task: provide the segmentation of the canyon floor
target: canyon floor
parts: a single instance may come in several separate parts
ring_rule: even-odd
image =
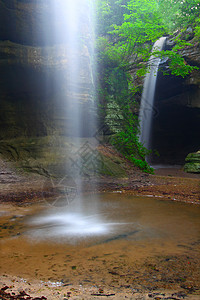
[[[200,241],[184,246],[169,244],[167,253],[161,244],[156,246],[150,244],[152,255],[146,256],[146,250],[140,245],[133,245],[129,247],[121,241],[115,241],[111,244],[86,248],[81,246],[79,250],[73,248],[58,250],[56,245],[52,245],[48,250],[43,251],[42,246],[32,245],[35,255],[29,254],[29,246],[22,238],[18,244],[12,240],[5,243],[4,239],[8,233],[6,228],[5,234],[2,238],[2,246],[1,251],[7,252],[2,254],[1,269],[0,284],[0,299],[80,299],[169,299],[186,299],[197,300],[200,296]],[[155,175],[145,174],[136,169],[130,171],[128,178],[115,178],[108,176],[101,176],[97,178],[85,178],[85,192],[108,192],[153,197],[157,197],[163,201],[186,202],[190,206],[197,206],[200,202],[200,175],[184,173],[181,167],[171,168],[161,168],[155,170]],[[0,159],[0,199],[1,205],[6,206],[7,211],[12,210],[18,214],[18,210],[44,199],[44,193],[47,198],[49,191],[44,191],[43,178],[39,175],[24,173],[13,168],[11,164]],[[64,257],[68,266],[67,278],[61,279]],[[23,273],[23,265],[28,269],[27,275]],[[4,218],[10,217],[9,213],[8,216],[2,216],[5,225],[6,221]],[[16,267],[14,271],[12,266],[17,260]],[[23,242],[23,252],[20,248]],[[95,190],[91,189],[95,186]]]
[[[200,204],[200,174],[185,173],[182,166],[166,167],[161,166],[154,171],[154,175],[144,173],[137,169],[130,166],[128,176],[120,178],[112,176],[98,176],[87,178],[83,178],[83,188],[84,192],[105,192],[110,191],[136,195],[145,195],[157,197],[161,197],[164,199],[175,201],[181,201],[191,203]],[[46,191],[44,184],[46,178],[38,174],[29,173],[25,173],[14,168],[13,168],[11,164],[0,159],[0,202],[7,202],[22,203],[36,201],[42,198],[46,192],[45,197],[48,197],[48,187]],[[52,197],[51,193],[49,193],[49,197]]]

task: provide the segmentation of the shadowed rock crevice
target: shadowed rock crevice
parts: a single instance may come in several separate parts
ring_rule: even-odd
[[[157,150],[159,152],[159,156],[153,157],[153,163],[180,164],[184,164],[185,158],[188,154],[188,153],[198,151],[200,147],[199,140],[200,142],[200,135],[199,131],[200,125],[200,75],[199,70],[195,70],[190,75],[185,78],[169,75],[164,76],[162,72],[158,73],[155,101],[155,106],[158,112],[157,116],[153,119],[152,140],[152,148]],[[199,65],[200,61],[199,48],[197,44],[196,46],[186,49],[182,53],[186,61],[194,65]],[[164,64],[162,68],[166,69],[168,65]]]

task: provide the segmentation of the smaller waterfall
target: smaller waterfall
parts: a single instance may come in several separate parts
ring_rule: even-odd
[[[149,63],[149,67],[148,65],[149,71],[145,78],[142,96],[141,100],[139,116],[140,126],[140,134],[139,139],[142,144],[148,149],[150,149],[150,139],[153,115],[156,113],[156,109],[154,107],[154,99],[156,84],[158,68],[160,63],[160,58],[152,56],[150,58]],[[160,51],[162,50],[164,46],[166,41],[166,37],[161,37],[160,39],[156,41],[153,47],[152,52],[156,51],[156,50]]]

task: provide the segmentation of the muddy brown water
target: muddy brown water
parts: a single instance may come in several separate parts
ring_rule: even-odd
[[[181,261],[195,259],[194,266],[199,263],[200,239],[200,206],[163,200],[159,198],[129,196],[118,193],[107,193],[98,195],[88,195],[73,201],[69,206],[62,203],[61,207],[55,207],[43,200],[36,204],[17,206],[1,204],[0,235],[1,248],[0,255],[1,274],[5,274],[62,282],[66,284],[105,284],[113,286],[120,284],[115,278],[119,275],[122,283],[127,274],[139,274],[146,259],[155,259],[163,257],[165,262],[172,261],[174,256],[186,257]],[[155,267],[151,267],[151,272],[156,271]],[[177,263],[176,268],[180,268]]]

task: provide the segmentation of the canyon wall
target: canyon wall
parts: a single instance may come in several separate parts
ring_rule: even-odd
[[[48,0],[40,0],[36,1],[24,0],[0,0],[0,100],[0,139],[36,136],[43,136],[55,134],[62,135],[71,135],[74,129],[70,127],[70,115],[69,110],[73,108],[73,102],[80,102],[80,118],[88,121],[82,122],[82,135],[87,135],[90,128],[90,110],[92,109],[93,91],[92,69],[91,65],[92,47],[92,39],[89,27],[90,19],[89,12],[89,8],[83,0],[78,7],[79,24],[78,31],[80,41],[78,46],[75,50],[71,47],[68,37],[70,28],[66,27],[67,19],[63,23],[63,19],[58,17],[56,20],[53,14],[53,6],[56,1]],[[70,78],[69,63],[71,67],[77,68],[76,61],[79,57],[78,76],[75,80]],[[70,14],[66,13],[66,18],[71,18]],[[57,0],[58,8],[61,1]],[[66,129],[66,118],[68,118],[67,123],[68,125]],[[55,34],[62,31],[61,35]]]

